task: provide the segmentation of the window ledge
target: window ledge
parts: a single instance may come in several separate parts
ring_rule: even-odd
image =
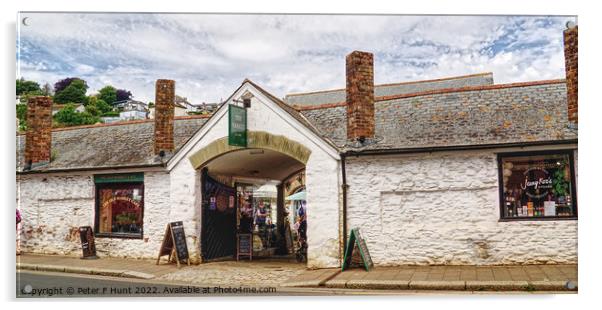
[[[143,239],[143,235],[141,234],[114,234],[100,233],[96,233],[95,236],[96,238],[100,238],[119,239]]]
[[[525,217],[519,218],[521,217],[513,218],[502,218],[497,221],[499,222],[505,222],[526,221],[557,221],[572,220],[576,220],[579,218],[575,216],[571,217],[551,217],[531,218]]]

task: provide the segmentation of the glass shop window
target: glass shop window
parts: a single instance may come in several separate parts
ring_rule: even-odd
[[[572,151],[559,151],[557,152],[543,152],[499,154],[499,167],[500,183],[504,185],[500,190],[501,212],[501,219],[550,219],[577,218],[576,191],[574,177],[573,156]]]
[[[97,236],[112,237],[135,238],[142,238],[143,234],[144,187],[142,182],[129,182],[125,183],[106,183],[96,184],[96,226],[95,228]]]

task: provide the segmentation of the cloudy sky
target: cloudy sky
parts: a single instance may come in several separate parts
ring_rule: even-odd
[[[227,97],[248,77],[280,98],[287,94],[345,87],[344,56],[355,49],[375,53],[375,82],[379,84],[437,78],[493,71],[495,83],[502,83],[560,78],[564,77],[562,34],[566,22],[576,18],[568,17],[504,16],[349,16],[309,15],[213,15],[191,14],[87,14],[21,13],[21,19],[27,16],[26,25],[20,24],[17,45],[17,76],[53,85],[59,79],[76,76],[87,80],[90,94],[107,85],[131,90],[136,100],[154,101],[154,80],[161,78],[176,79],[176,93],[190,99],[191,103],[216,102]]]

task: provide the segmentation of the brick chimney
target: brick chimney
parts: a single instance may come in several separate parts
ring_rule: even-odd
[[[567,29],[563,31],[564,43],[565,66],[566,76],[567,93],[568,115],[569,121],[576,124],[578,123],[578,27],[570,22],[567,25]]]
[[[26,133],[25,154],[25,167],[32,168],[50,163],[51,155],[52,123],[52,101],[51,97],[39,96],[29,98],[27,106],[27,121],[28,129]]]
[[[175,81],[171,80],[160,79],[156,81],[155,106],[155,121],[154,144],[154,153],[159,155],[160,151],[171,152],[174,150],[174,114],[175,92]]]
[[[346,56],[346,94],[347,116],[347,138],[353,140],[359,140],[363,142],[364,139],[374,138],[375,127],[374,112],[374,86],[373,63],[373,54],[365,52],[355,51]]]

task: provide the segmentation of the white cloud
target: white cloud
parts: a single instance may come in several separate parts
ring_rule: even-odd
[[[375,52],[375,79],[377,83],[385,83],[434,78],[492,71],[496,82],[512,82],[564,77],[564,62],[562,44],[562,31],[567,18],[488,16],[392,16],[262,15],[156,14],[96,14],[28,13],[30,26],[22,27],[20,74],[26,78],[51,83],[68,76],[79,76],[85,79],[93,92],[108,84],[131,90],[138,100],[154,101],[154,81],[159,78],[176,79],[178,93],[196,102],[213,102],[228,97],[244,78],[250,78],[281,97],[290,92],[300,92],[345,87],[344,56],[354,49]]]

